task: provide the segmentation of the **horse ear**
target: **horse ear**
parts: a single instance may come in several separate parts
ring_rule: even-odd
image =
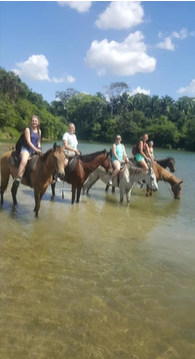
[[[53,146],[54,151],[55,150],[57,146],[56,141]]]
[[[178,183],[179,186],[182,182],[183,184],[183,180],[180,180]]]

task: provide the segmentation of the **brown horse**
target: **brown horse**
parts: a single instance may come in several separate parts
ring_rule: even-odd
[[[176,177],[171,173],[162,167],[158,164],[154,162],[153,163],[153,169],[156,176],[157,182],[160,180],[167,182],[171,185],[171,189],[175,199],[180,199],[181,195],[181,183],[183,183],[183,180],[181,180]],[[147,197],[152,195],[152,191],[147,185],[146,194]]]
[[[81,190],[85,181],[91,172],[101,165],[106,170],[111,173],[113,169],[110,158],[110,153],[105,150],[97,152],[86,155],[75,156],[74,160],[75,162],[74,168],[71,168],[71,164],[68,164],[66,168],[64,181],[72,185],[72,197],[71,204],[75,203],[75,197],[78,204],[80,199]],[[52,194],[54,198],[55,195],[55,182],[51,184],[52,190]]]
[[[24,174],[21,183],[28,186],[33,188],[34,190],[35,205],[34,209],[35,215],[37,218],[40,205],[41,199],[47,188],[52,181],[52,176],[55,170],[59,177],[59,178],[63,179],[65,174],[64,169],[64,164],[65,156],[62,148],[55,143],[52,149],[50,149],[44,154],[36,155],[36,161],[33,168],[28,172],[28,168],[32,159],[28,163]],[[12,156],[16,152],[9,151],[2,155],[1,160],[1,204],[3,204],[3,197],[4,193],[7,188],[9,180],[10,174],[13,178],[17,176],[17,169],[19,162],[17,166],[13,163]],[[17,205],[17,200],[16,198],[18,186],[13,182],[11,190],[14,205]]]

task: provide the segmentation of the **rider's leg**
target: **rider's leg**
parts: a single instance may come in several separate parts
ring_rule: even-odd
[[[109,179],[108,184],[112,186],[112,179],[119,173],[120,169],[120,162],[117,160],[113,161],[112,160],[112,164],[114,168],[114,171],[112,172],[110,180]]]
[[[21,154],[20,155],[21,161],[18,169],[18,173],[15,179],[14,178],[14,182],[17,182],[19,184],[21,182],[22,176],[25,170],[26,165],[30,156],[30,152],[29,154],[28,150],[22,150]]]

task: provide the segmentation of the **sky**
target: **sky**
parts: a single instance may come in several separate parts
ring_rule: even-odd
[[[189,1],[61,1],[1,1],[0,6],[0,51],[0,66],[7,71],[13,71],[33,91],[42,95],[44,100],[51,102],[56,100],[56,91],[64,91],[68,88],[73,88],[77,91],[93,95],[99,92],[106,94],[106,90],[111,83],[124,82],[128,85],[130,94],[142,93],[162,97],[168,95],[175,100],[183,96],[195,97],[195,1]]]

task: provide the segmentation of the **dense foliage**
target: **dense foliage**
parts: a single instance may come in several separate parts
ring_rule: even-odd
[[[129,95],[129,89],[126,83],[113,83],[105,89],[105,94],[99,93],[92,95],[81,93],[71,88],[66,89],[66,91],[56,93],[56,101],[49,103],[43,99],[42,95],[33,92],[21,81],[19,77],[12,72],[8,72],[0,67],[0,133],[9,132],[11,137],[17,136],[29,122],[31,115],[35,114],[39,116],[41,120],[41,128],[43,138],[54,140],[61,140],[63,133],[66,131],[68,122],[74,122],[76,126],[76,132],[79,140],[106,142],[112,143],[116,133],[121,133],[124,144],[132,144],[136,142],[145,131],[153,141],[157,147],[178,148],[195,151],[195,98],[185,97],[181,97],[175,102],[171,97],[167,96],[160,98],[157,96],[150,96],[143,94]]]

